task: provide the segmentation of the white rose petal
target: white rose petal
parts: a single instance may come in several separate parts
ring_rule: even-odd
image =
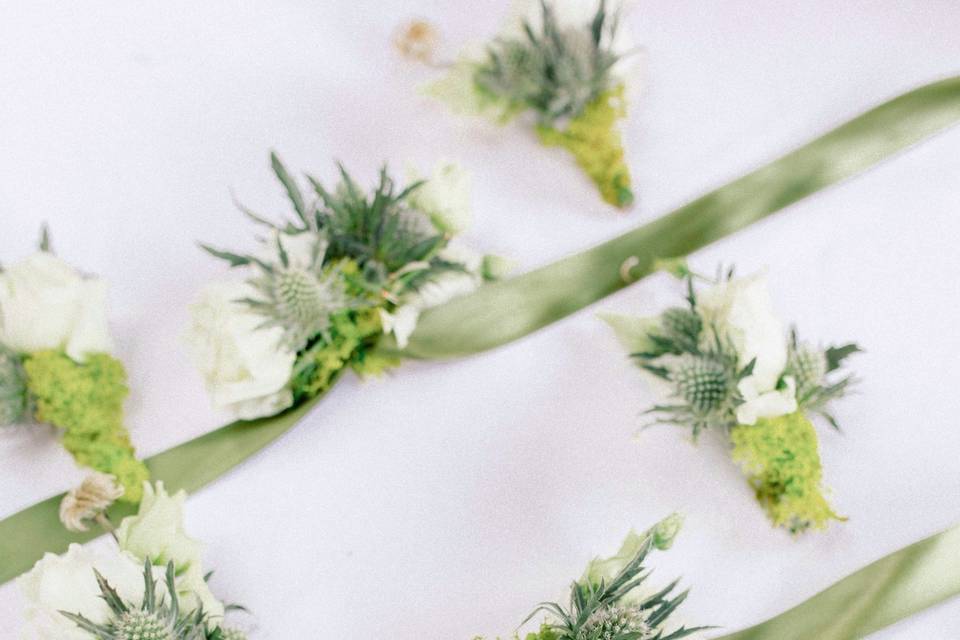
[[[202,604],[206,612],[215,617],[223,616],[224,606],[215,598],[204,581],[201,560],[203,545],[185,532],[183,510],[187,495],[181,490],[170,497],[161,481],[154,486],[145,483],[143,496],[137,515],[124,518],[115,532],[119,546],[142,561],[148,560],[159,567],[165,567],[168,562],[173,562],[178,573],[177,590],[184,598],[183,606],[187,610],[191,610]]]
[[[791,376],[784,377],[785,389],[760,392],[755,376],[749,376],[738,382],[738,388],[745,402],[737,407],[736,416],[739,424],[752,425],[760,418],[772,418],[793,413],[797,410],[796,389],[795,379]]]
[[[198,302],[191,307],[192,323],[186,338],[192,350],[196,364],[204,377],[215,406],[229,412],[236,418],[249,419],[276,414],[293,403],[292,391],[288,388],[296,355],[281,345],[282,328],[257,328],[264,320],[237,301],[243,298],[255,296],[255,292],[249,284],[242,282],[213,283],[203,291]]]
[[[770,391],[774,389],[786,365],[787,359],[787,344],[782,323],[775,314],[765,275],[759,274],[746,278],[730,280],[698,294],[697,308],[703,317],[705,327],[715,326],[720,333],[731,338],[738,355],[738,366],[745,367],[751,360],[756,359],[752,374],[756,388],[760,392]],[[705,339],[713,340],[712,332],[704,331]]]
[[[27,603],[24,618],[25,637],[35,640],[91,640],[93,636],[59,613],[65,611],[82,615],[97,624],[108,622],[111,610],[103,600],[94,573],[94,569],[100,572],[124,600],[140,605],[144,588],[142,564],[130,553],[95,554],[74,543],[66,553],[60,556],[48,553],[29,572],[18,578],[17,583]]]
[[[468,172],[456,163],[442,163],[437,165],[429,179],[410,194],[409,199],[411,206],[429,215],[434,225],[441,231],[452,234],[459,234],[469,228],[472,219],[471,200],[471,181]],[[417,179],[416,173],[411,172],[411,179]]]
[[[0,342],[21,353],[31,353],[46,349],[65,349],[70,357],[79,361],[87,354],[99,352],[112,353],[113,347],[106,319],[106,284],[96,279],[85,279],[71,267],[50,253],[40,252],[0,273]]]

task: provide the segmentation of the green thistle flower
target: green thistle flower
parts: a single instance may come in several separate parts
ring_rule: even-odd
[[[210,640],[223,635],[219,630],[207,633],[207,615],[203,612],[202,607],[189,614],[182,614],[176,590],[174,565],[172,561],[166,566],[165,583],[168,598],[157,596],[152,564],[147,560],[144,564],[144,597],[140,606],[124,601],[99,572],[95,572],[102,598],[110,609],[111,619],[103,624],[97,624],[80,615],[64,611],[60,613],[99,640]]]
[[[787,375],[792,375],[795,379],[797,386],[797,397],[803,399],[812,396],[821,385],[827,372],[827,360],[823,351],[811,348],[805,345],[791,346],[786,371]]]
[[[646,622],[642,612],[635,607],[624,607],[615,605],[593,612],[577,633],[577,640],[609,640],[615,638],[630,638],[634,640],[645,640],[653,636],[653,631]]]
[[[20,358],[11,350],[0,343],[0,426],[17,423],[26,417],[28,410],[28,396],[26,384],[26,378]]]
[[[261,270],[261,275],[249,281],[262,296],[242,301],[265,318],[261,328],[278,327],[283,329],[282,343],[292,351],[298,352],[304,348],[311,339],[326,332],[330,325],[330,314],[351,306],[352,298],[347,294],[345,283],[336,269],[323,269],[323,250],[314,249],[312,260],[309,264],[298,264],[291,261],[278,235],[278,262],[273,264],[262,262],[257,263]]]
[[[718,359],[709,357],[685,356],[681,365],[672,372],[671,377],[676,384],[677,395],[685,401],[695,416],[706,416],[721,409],[729,400],[735,385],[727,365]]]

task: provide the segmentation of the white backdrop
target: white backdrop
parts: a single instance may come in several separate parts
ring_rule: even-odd
[[[292,433],[188,502],[189,529],[205,542],[218,594],[255,611],[259,638],[399,638],[444,640],[510,633],[535,602],[560,595],[591,555],[613,551],[630,526],[644,527],[679,508],[688,522],[673,551],[655,557],[659,581],[681,575],[693,589],[682,619],[736,629],[779,613],[885,553],[960,521],[960,398],[956,382],[960,215],[960,130],[953,130],[863,176],[825,192],[693,256],[701,270],[734,260],[742,273],[768,267],[779,311],[808,337],[826,342],[857,339],[868,351],[851,362],[864,382],[837,410],[846,433],[820,429],[827,482],[848,523],[795,540],[770,527],[717,437],[693,446],[682,430],[663,427],[633,438],[652,396],[595,313],[600,309],[654,313],[677,297],[677,284],[659,275],[523,341],[478,357],[446,364],[410,363],[383,381],[346,380]],[[49,221],[60,255],[109,279],[115,334],[132,379],[129,422],[142,454],[153,453],[219,426],[179,340],[196,290],[225,269],[195,248],[195,239],[242,247],[252,231],[231,206],[230,188],[253,210],[286,214],[287,206],[267,167],[267,149],[276,148],[290,166],[333,180],[335,158],[369,181],[382,161],[430,166],[439,157],[461,160],[475,175],[475,246],[515,258],[524,269],[536,266],[645,222],[769,160],[884,99],[923,83],[960,72],[960,8],[954,0],[765,2],[755,0],[645,1],[627,22],[644,51],[643,88],[624,127],[639,205],[626,215],[605,208],[565,154],[540,148],[524,132],[459,121],[415,91],[431,73],[398,60],[388,44],[393,26],[412,15],[428,16],[443,29],[448,47],[493,33],[507,2],[419,0],[21,3],[1,0],[0,19],[0,258],[9,263],[30,252],[41,220]],[[67,488],[82,476],[45,428],[14,428],[0,432],[0,516]],[[957,638],[960,601],[951,602],[875,636],[884,640]],[[0,638],[15,637],[20,605],[15,587],[0,587]]]

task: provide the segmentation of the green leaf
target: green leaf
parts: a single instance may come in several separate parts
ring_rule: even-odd
[[[841,365],[843,360],[847,357],[855,353],[862,352],[862,350],[855,342],[838,347],[831,347],[825,350],[825,354],[827,365],[827,373],[837,370]]]
[[[766,166],[697,199],[670,214],[588,250],[517,277],[485,286],[478,291],[424,313],[403,354],[415,358],[441,359],[470,355],[504,345],[561,319],[626,286],[619,269],[626,259],[636,260],[631,272],[632,281],[650,273],[658,259],[683,257],[831,185],[855,175],[923,139],[960,121],[960,76],[921,87],[885,103]]]
[[[304,199],[296,182],[288,172],[275,152],[271,152],[271,165],[278,178],[282,183],[293,206],[299,218],[304,224],[309,226],[307,214],[307,208]]]

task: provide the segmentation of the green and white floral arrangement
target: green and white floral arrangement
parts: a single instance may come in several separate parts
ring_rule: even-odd
[[[428,86],[428,94],[445,102],[457,113],[487,116],[502,124],[521,116],[529,122],[544,145],[566,148],[598,188],[604,201],[620,209],[630,206],[634,199],[618,123],[626,114],[627,87],[634,65],[633,48],[621,24],[621,7],[617,0],[523,0],[499,35],[479,50],[467,48],[441,79]],[[405,45],[404,50],[417,50]]]
[[[278,225],[243,208],[244,214],[268,231],[253,254],[239,254],[203,246],[209,252],[244,273],[245,278],[209,285],[192,308],[192,322],[187,338],[215,405],[242,420],[274,415],[323,392],[346,367],[363,375],[378,374],[399,360],[374,351],[381,337],[388,333],[403,348],[423,310],[472,291],[488,280],[496,278],[507,267],[501,259],[476,253],[458,243],[454,237],[470,224],[469,176],[456,164],[441,163],[429,179],[412,179],[401,189],[383,168],[377,185],[368,193],[341,167],[339,185],[329,191],[317,179],[307,176],[312,189],[306,195],[274,154],[271,163],[293,206],[296,217]]]
[[[645,563],[651,552],[670,548],[682,525],[681,516],[674,514],[643,533],[630,532],[616,555],[608,558],[597,558],[589,563],[583,575],[572,583],[567,606],[554,602],[542,602],[520,626],[541,617],[539,629],[523,636],[523,640],[677,640],[690,636],[710,627],[687,627],[682,625],[668,630],[668,620],[687,597],[688,591],[673,594],[680,581],[676,580],[659,590],[653,591],[645,587],[651,572]]]
[[[124,365],[113,356],[114,348],[107,319],[107,285],[101,278],[83,274],[56,256],[52,249],[49,233],[44,228],[37,253],[8,267],[0,267],[0,426],[27,423],[51,424],[61,430],[63,444],[78,463],[115,476],[125,490],[120,499],[133,503],[139,501],[143,481],[148,478],[147,468],[137,458],[124,422],[124,401],[129,393]]]
[[[764,273],[735,279],[732,269],[712,280],[690,272],[684,264],[674,264],[673,270],[686,281],[686,305],[670,308],[652,319],[610,314],[603,315],[640,368],[668,400],[648,410],[654,422],[690,427],[695,438],[703,429],[722,431],[729,439],[733,458],[747,475],[757,498],[775,525],[796,533],[812,528],[824,528],[829,520],[845,520],[834,512],[824,495],[817,434],[809,415],[819,415],[835,428],[839,428],[828,405],[848,392],[854,377],[841,371],[847,357],[861,350],[854,343],[824,349],[800,341],[795,328],[788,333],[774,311]],[[704,290],[696,286],[699,281],[711,285]]]
[[[88,521],[96,522],[112,535],[117,546],[107,551],[94,551],[73,543],[64,554],[48,553],[17,581],[25,603],[23,633],[37,640],[245,640],[246,632],[225,626],[225,614],[238,606],[226,606],[213,595],[202,567],[202,544],[185,533],[183,512],[186,493],[181,491],[169,496],[162,482],[143,485],[143,497],[136,514],[126,517],[115,528],[106,517],[105,511],[123,490],[110,475],[94,474],[65,496],[61,504],[60,514],[63,525],[72,530],[87,529]]]

